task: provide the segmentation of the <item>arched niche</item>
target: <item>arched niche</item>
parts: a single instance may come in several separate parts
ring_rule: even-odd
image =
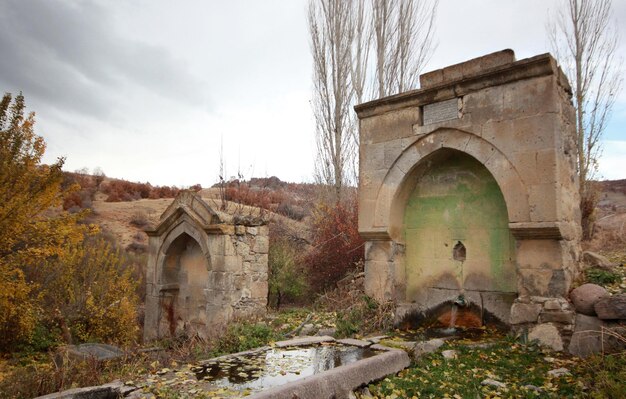
[[[508,227],[509,222],[506,202],[498,183],[484,165],[468,154],[453,149],[440,149],[418,165],[412,182],[406,186],[406,200],[403,208],[402,237],[405,247],[406,301],[432,306],[429,290],[457,290],[459,294],[469,292],[516,292],[515,241]]]
[[[206,312],[207,302],[206,292],[209,279],[209,265],[208,260],[197,240],[187,233],[180,233],[164,250],[163,260],[158,279],[160,290],[160,310],[161,314],[159,326],[159,336],[173,336],[183,333],[192,334],[206,330],[207,322],[207,316]]]

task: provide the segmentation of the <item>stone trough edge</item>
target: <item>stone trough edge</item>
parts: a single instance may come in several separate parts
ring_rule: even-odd
[[[408,354],[404,350],[392,349],[378,355],[364,359],[295,381],[266,390],[250,396],[251,399],[291,399],[296,398],[300,399],[333,398],[347,398],[350,392],[373,381],[381,379],[390,374],[394,374],[409,366],[410,362]]]
[[[335,368],[251,395],[251,399],[275,398],[298,399],[314,399],[324,397],[347,398],[349,392],[361,386],[382,378],[390,374],[394,374],[409,366],[410,360],[407,353],[403,350],[388,347],[378,344],[373,344],[372,349],[384,351],[383,353],[346,365]],[[130,392],[141,388],[137,386],[126,386],[121,381],[117,380],[103,385],[78,388],[52,393],[35,399],[73,399],[90,398],[94,395],[109,395],[114,394],[125,396],[121,391],[124,387]],[[342,342],[329,336],[311,336],[276,342],[274,347],[281,348],[292,346],[306,346],[330,342]],[[253,354],[271,349],[271,346],[265,346],[246,351],[224,355],[197,362],[201,365],[205,365],[210,362],[223,360],[239,356]],[[359,346],[345,341],[344,345]]]

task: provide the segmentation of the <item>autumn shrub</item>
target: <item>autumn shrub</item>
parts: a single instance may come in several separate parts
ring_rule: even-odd
[[[301,258],[296,244],[291,242],[286,237],[279,237],[273,236],[270,241],[268,261],[268,269],[269,273],[268,278],[269,287],[268,304],[279,310],[282,303],[299,299],[308,289]]]
[[[0,263],[0,350],[5,351],[15,347],[18,343],[30,341],[33,335],[37,320],[36,315],[36,301],[31,297],[32,286],[27,283],[21,270],[4,264]]]
[[[128,381],[144,375],[148,369],[154,373],[159,363],[143,355],[134,355],[130,354],[118,359],[106,361],[99,361],[92,357],[81,361],[74,360],[65,362],[61,364],[55,364],[52,358],[52,354],[45,354],[37,357],[33,356],[27,358],[13,359],[9,362],[20,365],[12,368],[0,378],[0,399],[26,399],[61,391],[81,387],[95,386],[105,384],[117,379]],[[106,397],[101,393],[89,397]]]
[[[600,190],[598,183],[594,181],[587,181],[585,189],[581,194],[580,204],[583,239],[588,240],[592,238],[596,216],[596,208],[599,202]]]
[[[21,94],[14,98],[9,94],[5,94],[0,103],[0,350],[8,350],[15,347],[17,343],[27,341],[32,337],[40,309],[35,290],[36,284],[23,273],[24,265],[32,265],[62,252],[62,243],[77,240],[83,227],[75,225],[79,214],[73,215],[62,214],[57,217],[46,217],[42,214],[51,207],[60,206],[64,192],[61,186],[63,179],[62,167],[64,160],[60,159],[52,165],[40,164],[45,150],[45,141],[34,133],[34,113],[25,115],[25,101]]]
[[[322,202],[318,204],[313,213],[313,248],[307,256],[305,261],[311,286],[318,291],[322,291],[332,287],[348,272],[355,270],[359,262],[363,260],[364,254],[364,243],[358,232],[358,216],[356,202],[356,196],[353,196],[341,203],[329,204]]]
[[[372,298],[363,294],[349,307],[336,312],[336,331],[335,336],[343,338],[353,336],[357,333],[361,335],[374,332],[382,332],[391,330],[393,323],[393,319],[392,314],[396,304],[390,303],[379,303]]]
[[[130,224],[137,227],[142,227],[147,225],[148,223],[148,217],[145,211],[141,210],[137,210],[131,215]]]
[[[307,215],[306,209],[304,207],[292,204],[288,202],[281,202],[276,209],[276,213],[280,214],[289,218],[300,221],[304,219]]]
[[[70,332],[72,340],[79,342],[98,341],[125,345],[136,341],[138,334],[136,319],[137,297],[133,270],[122,262],[123,258],[118,250],[100,236],[88,236],[79,243],[68,246],[60,256],[47,260],[43,266],[46,272],[46,284],[39,287],[39,293],[42,299],[42,306],[47,309],[55,309],[57,313],[47,319],[50,324],[59,323]]]
[[[235,181],[230,183],[225,190],[225,196],[226,200],[245,205],[253,206],[265,209],[270,209],[270,204],[271,204],[269,192],[263,189],[253,189],[249,187],[249,185],[244,182]]]
[[[62,158],[52,165],[41,165],[46,143],[33,132],[34,114],[24,115],[24,98],[19,94],[12,103],[12,97],[6,94],[0,104],[0,350],[7,351],[14,350],[19,346],[43,347],[58,340],[53,334],[42,334],[42,327],[51,332],[59,331],[64,341],[92,339],[124,344],[135,340],[137,331],[135,312],[137,303],[134,280],[117,252],[97,234],[98,228],[81,222],[86,213],[48,212],[51,208],[60,206],[71,188],[63,188]]]
[[[153,186],[149,183],[137,183],[119,179],[113,179],[101,185],[102,191],[107,195],[106,202],[111,202],[132,201],[142,199],[174,198],[180,190],[176,187],[162,186]]]
[[[73,172],[63,172],[63,177],[62,188],[65,192],[63,198],[63,209],[72,212],[76,212],[82,209],[91,209],[93,201],[96,193],[100,184],[104,178],[104,173],[98,170],[94,171],[94,175],[88,174],[88,169],[84,169]]]

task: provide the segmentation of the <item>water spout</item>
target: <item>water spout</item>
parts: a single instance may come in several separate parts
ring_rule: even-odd
[[[463,294],[461,294],[455,299],[454,304],[455,305],[460,307],[464,307],[463,308],[468,306],[468,304]]]
[[[453,305],[450,311],[450,319],[448,328],[448,332],[455,332],[456,330],[456,322],[458,310],[458,306],[454,306]]]

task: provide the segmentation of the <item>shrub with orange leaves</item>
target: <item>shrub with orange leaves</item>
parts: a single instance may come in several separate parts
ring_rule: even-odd
[[[313,212],[313,229],[314,235],[313,244],[314,248],[308,255],[306,261],[311,286],[319,292],[333,287],[337,281],[344,277],[346,273],[353,271],[364,257],[364,242],[358,232],[358,218],[356,196],[352,196],[340,203],[331,205],[324,203],[319,203]]]

